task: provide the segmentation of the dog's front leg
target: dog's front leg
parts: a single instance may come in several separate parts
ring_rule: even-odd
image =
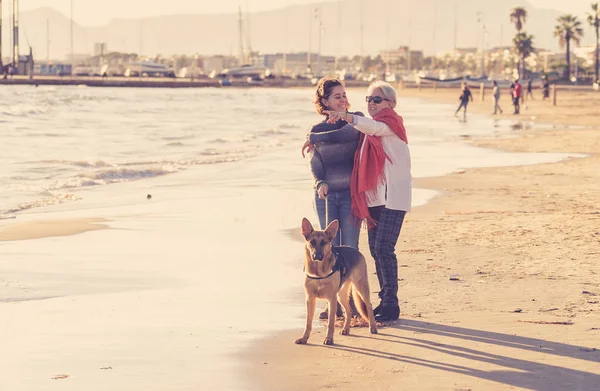
[[[325,345],[333,345],[333,337],[336,318],[337,306],[337,298],[334,292],[334,296],[328,298],[328,320],[327,335],[323,343]]]
[[[313,319],[316,306],[316,296],[309,296],[307,293],[306,298],[306,322],[305,329],[303,335],[299,338],[295,340],[295,344],[306,344],[309,338],[312,328]]]

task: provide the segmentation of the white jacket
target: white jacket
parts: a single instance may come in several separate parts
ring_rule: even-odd
[[[411,164],[410,151],[407,144],[396,135],[385,123],[376,121],[372,119],[358,116],[353,116],[353,125],[361,132],[368,136],[379,136],[385,152],[392,161],[386,160],[384,168],[386,183],[378,186],[376,199],[368,200],[368,207],[385,205],[389,209],[407,211],[411,210],[412,187]],[[360,146],[361,159],[364,148],[364,143]]]

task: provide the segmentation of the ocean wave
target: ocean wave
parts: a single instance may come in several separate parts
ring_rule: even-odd
[[[113,165],[101,160],[92,161],[84,160],[79,161],[61,160],[49,160],[31,161],[25,160],[27,161],[18,162],[18,164],[36,165],[40,164],[44,166],[63,165],[74,166],[86,168],[91,168],[108,167]]]
[[[208,156],[211,156],[220,155],[222,152],[212,148],[211,149],[207,149],[198,153],[201,155]]]
[[[108,163],[101,160],[96,160],[98,161],[62,161],[62,163],[64,163],[75,166],[82,167],[93,167],[97,168],[102,167],[108,167],[112,165]]]
[[[289,124],[281,124],[277,126],[279,127],[277,128],[282,129],[292,129],[301,128],[297,125]]]
[[[280,135],[284,135],[288,133],[289,132],[284,131],[280,128],[271,128],[264,131],[258,132],[255,134],[258,136],[265,136]]]
[[[231,141],[223,138],[216,138],[206,141],[209,143],[227,143]]]
[[[0,109],[0,114],[16,117],[27,117],[39,115],[44,114],[49,111],[49,107],[44,105],[37,105],[21,104],[10,106],[4,106],[0,105],[4,109]]]
[[[162,137],[162,140],[169,141],[185,140],[190,139],[192,139],[196,136],[194,135],[184,135],[180,136],[166,136]]]
[[[41,199],[22,203],[16,206],[3,211],[3,214],[11,214],[34,208],[47,206],[59,204],[72,201],[80,200],[82,198],[72,193],[56,193],[49,197],[45,197]]]
[[[120,183],[161,176],[177,171],[177,167],[147,167],[135,169],[119,167],[80,174],[63,182],[58,182],[49,187],[48,190],[82,188],[95,186],[106,185],[113,183]]]

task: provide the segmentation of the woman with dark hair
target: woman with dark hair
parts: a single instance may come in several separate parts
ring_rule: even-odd
[[[335,246],[345,245],[358,249],[360,222],[352,213],[352,201],[350,191],[350,184],[354,163],[354,156],[358,145],[360,134],[357,129],[343,120],[329,123],[327,111],[347,112],[350,107],[343,82],[335,78],[323,78],[318,82],[314,98],[314,102],[317,113],[325,117],[323,121],[313,126],[307,136],[307,140],[302,150],[302,155],[308,148],[310,159],[310,168],[314,178],[314,206],[319,219],[321,229],[325,229],[328,223],[336,219],[339,221],[339,229],[336,238],[331,242]],[[328,313],[325,309],[320,315],[321,319],[327,318]],[[354,113],[361,116],[363,113]],[[340,305],[337,310],[342,310]],[[341,316],[341,312],[336,315]]]

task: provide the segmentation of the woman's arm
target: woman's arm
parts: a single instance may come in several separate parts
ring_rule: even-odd
[[[354,125],[354,127],[364,134],[376,136],[390,136],[395,134],[385,123],[377,121],[367,118],[354,115],[347,115],[348,121]]]
[[[321,157],[317,149],[312,149],[312,155],[310,161],[310,169],[313,176],[315,180],[315,189],[322,185],[328,185],[324,182],[325,176],[325,168],[321,159]]]
[[[311,144],[326,143],[331,144],[348,142],[356,140],[360,137],[359,132],[351,124],[346,124],[338,129],[327,131],[315,133],[311,132],[308,137],[308,139]]]

